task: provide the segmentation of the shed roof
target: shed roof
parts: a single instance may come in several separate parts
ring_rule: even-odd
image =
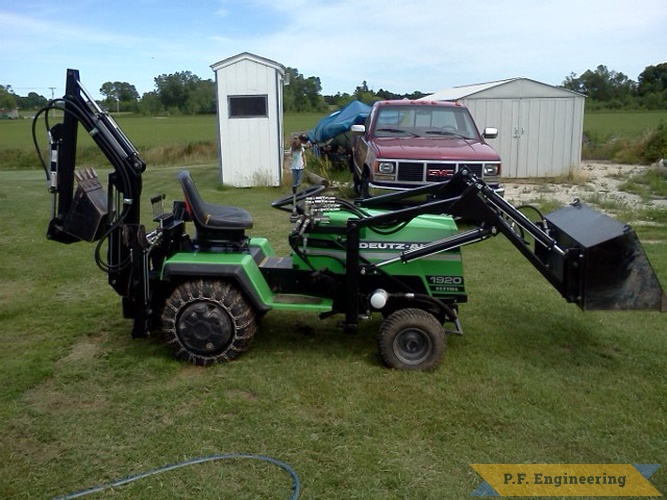
[[[270,59],[247,52],[243,52],[222,60],[215,63],[210,66],[214,72],[237,63],[243,60],[250,60],[256,63],[264,65],[273,68],[282,74],[284,74],[286,70],[283,65]]]
[[[562,88],[553,86],[526,78],[517,77],[509,79],[490,82],[458,86],[444,89],[422,98],[424,100],[438,100],[449,101],[474,97],[475,98],[517,98],[540,97],[586,97],[581,94]]]

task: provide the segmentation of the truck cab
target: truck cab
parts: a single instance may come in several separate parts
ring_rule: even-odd
[[[436,101],[390,100],[375,102],[364,125],[352,125],[353,137],[350,167],[356,192],[362,198],[369,197],[371,188],[398,190],[410,189],[432,183],[446,181],[464,167],[483,179],[500,195],[505,191],[500,184],[501,160],[497,152],[484,140],[497,137],[498,129],[486,128],[481,135],[468,109],[460,103]]]

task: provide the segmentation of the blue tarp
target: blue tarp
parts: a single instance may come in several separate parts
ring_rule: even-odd
[[[371,107],[357,100],[355,100],[339,110],[330,114],[319,121],[317,125],[308,133],[308,139],[315,145],[323,144],[336,137],[349,131],[350,127],[354,124],[363,124],[370,111]]]

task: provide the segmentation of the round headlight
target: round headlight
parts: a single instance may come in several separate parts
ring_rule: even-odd
[[[484,175],[487,176],[495,176],[499,175],[499,165],[497,164],[485,164],[484,167]]]
[[[385,174],[393,174],[395,171],[395,164],[390,162],[380,162],[378,165],[378,173]]]

